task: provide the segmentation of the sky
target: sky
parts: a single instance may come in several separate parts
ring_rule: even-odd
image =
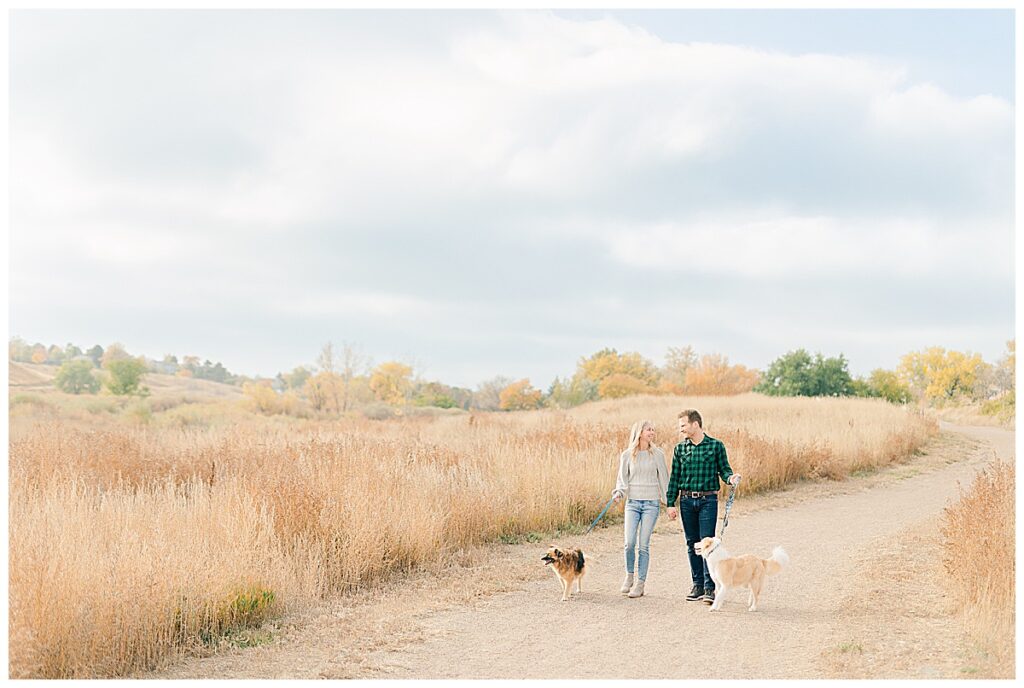
[[[660,365],[669,347],[688,346],[759,370],[794,348],[846,357],[854,375],[896,366],[902,354],[932,346],[977,352],[994,363],[1014,336],[1014,19],[1012,10],[662,10],[644,11],[242,11],[15,11],[10,15],[9,144],[9,333],[34,343],[123,344],[137,356],[196,355],[241,374],[269,376],[314,362],[324,342],[350,343],[376,363],[395,359],[414,364],[420,377],[471,388],[500,374],[546,388],[555,376],[571,376],[579,359],[606,347],[639,352]]]

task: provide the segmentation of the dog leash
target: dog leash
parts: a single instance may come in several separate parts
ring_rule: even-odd
[[[731,510],[735,497],[736,489],[740,479],[738,478],[736,484],[732,484],[730,494],[727,500],[723,522],[719,535],[721,538],[728,524],[729,511]]]
[[[584,535],[587,535],[596,525],[606,513],[616,498],[613,496],[608,502],[600,513],[585,532]]]

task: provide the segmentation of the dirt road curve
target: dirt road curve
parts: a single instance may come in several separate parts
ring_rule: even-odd
[[[622,578],[621,527],[608,527],[564,542],[582,545],[589,555],[590,569],[581,597],[560,603],[557,582],[537,566],[545,543],[506,546],[477,572],[406,584],[376,600],[340,607],[281,630],[278,641],[260,647],[180,662],[146,678],[634,678],[954,678],[977,673],[977,658],[968,650],[939,584],[941,573],[938,528],[941,511],[996,452],[1003,459],[1014,455],[1013,431],[945,426],[944,433],[927,454],[912,464],[829,485],[804,485],[780,494],[737,500],[724,541],[730,552],[768,555],[773,545],[782,544],[791,556],[791,567],[769,580],[756,613],[746,612],[745,591],[727,599],[721,612],[711,613],[706,605],[683,600],[690,583],[681,527],[662,516],[651,542],[651,568],[644,598],[627,599],[617,591]],[[489,581],[499,582],[505,592],[481,590]]]

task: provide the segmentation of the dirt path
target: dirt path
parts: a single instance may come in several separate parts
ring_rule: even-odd
[[[792,559],[790,568],[769,580],[757,613],[746,612],[745,593],[735,593],[715,615],[704,604],[684,601],[690,578],[681,527],[662,516],[651,542],[651,568],[644,598],[628,599],[617,592],[622,576],[620,525],[561,540],[567,545],[580,544],[589,553],[590,569],[580,598],[560,603],[557,584],[538,562],[546,543],[489,547],[466,557],[467,563],[386,588],[371,599],[344,599],[274,630],[275,641],[257,648],[230,650],[212,657],[185,660],[145,678],[774,678],[872,677],[933,678],[978,677],[977,660],[965,646],[958,622],[950,615],[939,583],[937,525],[942,508],[957,496],[957,483],[967,486],[995,451],[1002,459],[1014,456],[1014,432],[1000,429],[944,426],[945,431],[915,463],[839,483],[803,485],[779,494],[736,500],[725,540],[730,552],[767,555],[775,544],[784,544]]]

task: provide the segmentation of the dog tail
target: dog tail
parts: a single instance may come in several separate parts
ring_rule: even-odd
[[[789,564],[789,556],[781,546],[776,546],[773,550],[772,556],[765,560],[765,572],[770,575],[780,572],[783,568]]]
[[[584,553],[581,549],[577,551],[580,553],[577,560],[576,569],[577,573],[578,572],[583,570],[585,562]]]

